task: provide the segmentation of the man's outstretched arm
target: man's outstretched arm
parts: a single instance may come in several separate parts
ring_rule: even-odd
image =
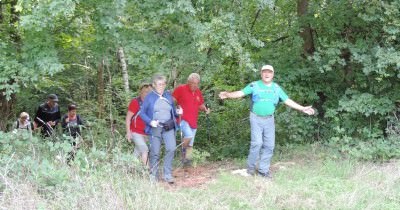
[[[310,115],[314,115],[315,111],[312,107],[313,106],[303,106],[297,103],[290,99],[287,99],[284,103],[288,106],[292,108],[307,114]]]
[[[220,99],[233,98],[240,98],[246,95],[242,92],[244,91],[236,91],[232,92],[222,91],[224,92],[220,92],[219,95]]]

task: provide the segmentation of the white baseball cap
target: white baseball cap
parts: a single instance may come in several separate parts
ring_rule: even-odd
[[[270,71],[274,72],[274,70],[273,66],[269,65],[264,65],[263,67],[262,65],[261,71],[266,70],[272,70]]]

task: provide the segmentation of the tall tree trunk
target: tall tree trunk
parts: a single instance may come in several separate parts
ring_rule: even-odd
[[[299,34],[300,36],[303,40],[303,50],[302,57],[305,58],[308,56],[312,55],[315,51],[315,47],[313,34],[313,30],[310,25],[306,20],[306,19],[308,15],[308,11],[309,1],[307,0],[298,0],[297,3],[297,14],[300,20],[300,24],[301,26]],[[317,94],[319,98],[320,99],[316,101],[313,103],[314,109],[315,107],[318,111],[319,115],[318,115],[321,120],[324,116],[325,112],[323,106],[327,99],[327,97],[325,93],[321,91],[320,90]],[[316,137],[319,138],[319,136]]]
[[[124,87],[124,89],[127,96],[129,93],[129,77],[127,69],[127,66],[125,58],[124,51],[122,47],[119,47],[117,53],[119,62],[122,72]]]
[[[104,96],[105,92],[104,75],[104,59],[103,57],[101,61],[99,64],[97,74],[97,81],[98,85],[97,88],[98,92],[97,96],[98,106],[98,118],[102,119],[104,115]]]
[[[304,21],[302,21],[308,14],[308,0],[298,0],[297,8],[297,12],[300,19],[303,23],[301,23],[300,33],[299,33],[303,40],[304,41],[303,46],[303,56],[305,57],[309,55],[312,55],[315,51],[315,47],[313,37],[313,30],[310,26],[310,24]]]
[[[171,64],[170,80],[168,83],[171,83],[173,88],[177,88],[175,87],[179,84],[177,84],[177,78],[179,73],[175,64],[174,63],[174,58],[173,56],[171,60],[172,66]]]
[[[0,24],[4,23],[3,22],[4,17],[3,14],[3,3],[4,2],[0,1]],[[0,30],[1,32],[1,28]]]
[[[111,141],[108,148],[108,151],[111,152],[115,146],[116,139],[115,136],[117,122],[116,121],[113,117],[113,100],[112,81],[112,75],[108,64],[105,64],[105,67],[107,71],[108,82],[106,86],[107,93],[108,105],[107,103],[109,114],[110,129],[111,135]]]
[[[354,83],[354,74],[353,69],[351,63],[351,53],[349,49],[347,48],[341,50],[341,55],[340,57],[344,59],[346,64],[343,69],[344,73],[343,81],[346,85],[346,87],[351,87]]]
[[[7,126],[7,122],[10,118],[14,118],[13,114],[14,110],[14,107],[16,99],[15,93],[11,93],[8,99],[5,93],[7,91],[3,88],[0,92],[0,130],[6,130]],[[15,7],[17,3],[17,0],[12,0],[7,4],[10,4],[10,17],[9,21],[10,27],[9,36],[13,42],[14,45],[17,52],[20,50],[21,39],[17,29],[16,25],[19,20],[20,12],[16,11]],[[4,7],[7,2],[0,1],[0,23],[4,24],[7,20],[3,19],[8,16],[3,16],[3,8],[8,8]],[[14,79],[10,79],[8,82],[10,85],[16,83]]]
[[[14,118],[13,113],[14,106],[15,102],[15,94],[13,94],[11,95],[11,99],[7,100],[6,96],[2,93],[4,92],[2,90],[0,93],[0,130],[5,131],[6,131],[7,127],[8,120]]]
[[[18,22],[20,18],[20,13],[16,10],[16,6],[18,2],[17,0],[13,0],[11,1],[10,2],[10,11],[11,17],[10,17],[11,33],[10,35],[12,40],[13,40],[17,47],[17,50],[21,49],[20,48],[21,38],[18,32],[16,25]]]

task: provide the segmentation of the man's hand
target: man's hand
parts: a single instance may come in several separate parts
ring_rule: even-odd
[[[183,113],[183,108],[182,107],[178,107],[176,110],[176,112],[178,115],[182,115]]]
[[[153,120],[150,122],[150,126],[154,128],[155,128],[159,125],[159,121],[157,120]]]
[[[128,131],[126,134],[126,138],[128,142],[131,142],[130,135],[130,133]]]
[[[311,107],[313,106],[306,106],[302,111],[302,112],[307,114],[310,115],[314,115],[315,114],[315,110]]]
[[[205,111],[205,112],[207,115],[211,112],[210,108],[206,108]]]
[[[55,126],[55,122],[53,121],[49,121],[46,123],[50,126]]]

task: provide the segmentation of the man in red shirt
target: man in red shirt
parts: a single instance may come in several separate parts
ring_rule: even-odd
[[[185,165],[190,164],[193,145],[195,136],[197,129],[198,110],[206,111],[206,114],[209,114],[210,110],[205,106],[203,97],[201,92],[199,88],[200,81],[200,77],[198,73],[193,73],[189,75],[187,80],[187,84],[181,85],[176,88],[173,92],[173,96],[176,101],[178,105],[182,107],[183,111],[182,119],[180,123],[180,126],[183,133],[183,143],[182,145],[183,149],[182,160]]]
[[[129,143],[131,140],[135,144],[134,153],[137,157],[140,157],[143,164],[148,166],[148,160],[147,162],[149,148],[146,143],[147,141],[147,136],[145,133],[145,129],[146,125],[139,115],[140,106],[145,97],[152,89],[150,84],[142,84],[139,89],[140,93],[139,92],[139,97],[133,98],[128,107],[128,111],[126,115],[126,137]]]

